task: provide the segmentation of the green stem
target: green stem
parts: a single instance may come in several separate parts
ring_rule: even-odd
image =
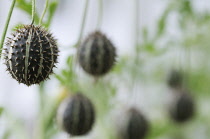
[[[44,106],[45,108],[44,101],[45,96],[44,93],[44,82],[42,82],[39,87],[39,98],[40,102],[39,107],[40,107],[39,120],[39,130],[38,128],[39,138],[37,139],[44,139],[44,113],[43,115],[44,111]]]
[[[136,5],[135,10],[135,17],[136,15],[135,20],[135,25],[136,23],[135,30],[135,45],[137,49],[139,42],[139,0],[135,0],[135,7]]]
[[[36,0],[32,0],[32,23],[31,24],[35,23],[34,22],[35,16],[35,12]]]
[[[6,22],[3,32],[0,44],[0,59],[1,57],[3,45],[7,31],[11,17],[13,11],[16,1],[17,0],[13,0],[10,8],[8,16]]]
[[[45,5],[45,7],[43,11],[40,19],[39,24],[40,26],[42,23],[42,19],[43,21],[44,15],[45,15],[49,4],[49,0],[46,0]]]
[[[134,83],[136,79],[135,77],[137,76],[135,75],[137,71],[136,70],[136,65],[139,65],[139,54],[140,50],[138,49],[140,49],[139,44],[139,0],[134,0],[135,7],[134,9],[135,19],[134,17],[135,28],[134,26],[135,34],[135,41],[134,39],[135,43],[134,45],[135,51],[135,55],[134,60],[135,58],[134,63],[135,61],[134,67],[134,71],[131,73],[133,73],[132,78],[133,76],[133,80],[132,84],[134,85]]]
[[[102,22],[103,12],[103,0],[98,0],[98,5],[99,9],[98,12],[98,16],[97,21],[98,19],[96,29],[99,30]]]
[[[134,27],[135,31],[135,45],[134,43],[135,51],[135,56],[134,60],[135,59],[133,64],[132,79],[131,84],[131,88],[133,92],[132,91],[132,95],[135,99],[134,100],[135,104],[137,101],[136,93],[136,89],[138,77],[136,79],[136,73],[138,72],[142,72],[137,70],[137,66],[135,66],[140,64],[139,59],[139,54],[140,50],[138,49],[140,49],[139,44],[139,0],[135,0],[134,2],[135,6],[134,10],[135,18],[134,17],[135,29]]]
[[[87,15],[88,6],[89,4],[89,0],[86,0],[84,12],[83,14],[81,27],[80,30],[81,28],[80,32],[77,44],[76,43],[76,47],[80,47],[79,46],[81,42],[81,39],[84,32],[85,23]]]

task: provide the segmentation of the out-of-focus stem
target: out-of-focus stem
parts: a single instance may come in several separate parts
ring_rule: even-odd
[[[45,5],[45,7],[43,11],[40,19],[39,24],[40,26],[42,23],[42,21],[47,10],[49,4],[49,0],[46,0]]]
[[[9,11],[5,26],[3,32],[0,44],[0,59],[1,57],[3,45],[7,31],[9,24],[12,14],[16,1],[17,0],[13,0]]]
[[[39,119],[38,123],[39,121],[38,125],[39,123],[38,129],[39,127],[38,132],[39,135],[38,136],[39,138],[37,139],[45,139],[44,136],[45,138],[44,131],[44,113],[43,115],[44,111],[44,106],[45,108],[44,103],[44,96],[45,98],[44,91],[44,83],[41,83],[39,87],[39,102],[40,100],[39,105],[39,110],[40,108],[39,113]]]
[[[36,3],[36,0],[32,0],[32,23],[31,24],[35,23],[34,22],[35,14],[36,10],[35,12]]]
[[[98,13],[97,22],[96,29],[99,30],[102,22],[103,14],[103,0],[98,0]]]
[[[82,23],[80,28],[80,32],[77,44],[76,43],[76,47],[80,47],[79,46],[81,42],[82,37],[84,30],[86,20],[88,7],[89,5],[89,0],[86,0],[85,7],[82,19]]]
[[[136,23],[135,30],[135,46],[137,47],[139,43],[139,0],[135,0],[135,7],[136,5],[135,10],[135,25]]]

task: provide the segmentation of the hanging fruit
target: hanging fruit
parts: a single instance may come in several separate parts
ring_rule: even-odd
[[[93,76],[101,76],[105,74],[111,69],[115,62],[116,52],[115,48],[109,39],[103,34],[99,31],[97,31],[90,34],[81,45],[79,48],[78,53],[79,63],[85,72],[86,72]]]
[[[190,95],[188,91],[184,90],[175,90],[177,91],[172,93],[176,93],[173,101],[170,108],[170,115],[173,120],[177,122],[184,122],[189,120],[194,114],[195,108],[193,99]]]
[[[181,88],[183,84],[183,76],[181,72],[177,70],[172,70],[170,73],[168,78],[167,83],[170,88],[175,88],[173,89],[177,88]]]
[[[61,104],[58,110],[58,114],[57,117],[59,125],[69,134],[73,136],[85,135],[86,134],[92,129],[95,119],[95,112],[94,107],[90,100],[86,97],[80,93],[76,93],[78,94],[69,97],[61,103]]]
[[[57,62],[58,53],[58,49],[56,41],[52,35],[52,34],[40,26],[35,26],[32,24],[30,25],[25,25],[22,27],[18,29],[12,34],[12,38],[8,38],[6,43],[5,54],[5,63],[7,67],[7,69],[13,78],[17,80],[20,83],[27,84],[25,85],[29,86],[33,84],[38,84],[43,81],[50,77],[48,76],[53,73],[53,68]]]
[[[125,113],[124,113],[122,118],[121,119],[120,123],[118,123],[118,127],[117,128],[118,132],[117,134],[119,139],[144,139],[146,135],[148,132],[149,126],[148,122],[144,116],[136,109],[135,108],[131,108]]]

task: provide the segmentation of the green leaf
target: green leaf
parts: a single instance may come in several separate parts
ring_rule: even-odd
[[[69,72],[66,70],[62,70],[62,76],[67,77],[65,76],[69,76]]]
[[[192,7],[191,2],[190,0],[182,0],[182,1],[179,6],[181,8],[179,9],[181,14],[184,14],[184,16],[187,15],[193,15],[193,11]]]
[[[166,26],[166,20],[167,16],[165,15],[163,15],[160,19],[158,23],[158,27],[157,36],[159,37],[160,36],[164,33]]]
[[[1,116],[4,110],[4,108],[2,107],[0,107],[0,116]]]
[[[24,27],[25,26],[21,23],[19,23],[15,25],[12,29],[12,31],[16,31],[16,30]]]
[[[29,2],[24,1],[26,0],[17,0],[16,7],[20,9],[26,13],[31,16],[32,12],[32,4]],[[35,23],[37,24],[39,20],[39,17],[37,13],[35,13]]]
[[[57,0],[52,2],[49,4],[48,15],[49,13],[47,21],[45,24],[46,27],[48,28],[50,25],[53,18],[58,5],[58,1]]]
[[[123,68],[125,68],[126,62],[128,59],[127,57],[121,57],[114,67],[113,67],[112,71],[118,74],[121,73]]]
[[[65,80],[62,76],[55,74],[56,79],[60,81],[61,84],[65,84]]]
[[[148,43],[144,45],[144,50],[147,52],[152,53],[156,51],[156,50],[153,43]]]

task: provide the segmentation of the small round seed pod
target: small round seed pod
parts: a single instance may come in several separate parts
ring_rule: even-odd
[[[114,64],[116,55],[115,48],[111,42],[105,35],[98,31],[97,31],[90,34],[81,45],[79,48],[78,53],[79,63],[83,69],[85,71],[91,75],[94,76],[101,76],[105,74],[111,69]]]
[[[172,72],[170,73],[168,78],[167,81],[168,86],[172,88],[178,88],[182,86],[183,84],[183,76],[181,72],[177,70],[172,70],[174,71],[170,71]]]
[[[181,92],[177,92],[176,97],[174,100],[175,101],[171,104],[170,111],[169,110],[170,114],[170,115],[173,120],[180,123],[183,122],[184,122],[190,119],[194,114],[194,110],[195,110],[194,106],[194,102],[191,96],[190,96],[188,92],[184,91],[179,91]]]
[[[89,99],[83,95],[79,93],[77,94],[69,97],[65,100],[61,104],[58,110],[58,114],[57,117],[59,125],[69,134],[73,136],[85,135],[86,134],[92,129],[95,119],[95,111],[93,105]]]
[[[55,63],[57,63],[58,49],[56,42],[56,41],[50,33],[46,30],[40,26],[29,25],[25,25],[16,30],[12,35],[12,38],[8,38],[6,43],[5,54],[5,63],[7,67],[7,69],[13,78],[17,80],[20,83],[27,84],[25,85],[29,86],[33,84],[38,84],[43,81],[50,77],[48,76],[53,73],[53,67],[55,67]]]
[[[145,118],[137,109],[133,108],[130,108],[126,113],[122,115],[122,119],[124,119],[119,122],[122,122],[117,124],[119,124],[117,128],[118,132],[118,138],[121,139],[141,139],[145,138],[145,137],[148,132],[149,126],[148,122]]]

